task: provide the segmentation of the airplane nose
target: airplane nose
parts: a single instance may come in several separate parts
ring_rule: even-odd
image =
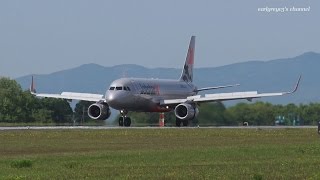
[[[106,97],[107,102],[109,102],[113,100],[114,98],[113,94],[109,93],[108,93]]]
[[[114,96],[116,96],[115,93],[108,93],[106,97],[106,100],[109,105],[112,105],[114,103],[115,99],[116,99],[118,98]]]
[[[121,92],[111,92],[113,93],[108,93],[106,96],[106,100],[109,105],[110,106],[116,109],[118,109],[124,102],[126,98],[125,99],[125,94]]]

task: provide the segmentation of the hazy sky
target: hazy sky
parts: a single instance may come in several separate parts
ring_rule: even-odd
[[[320,52],[320,0],[171,0],[163,0],[159,1],[147,0],[43,0],[0,0],[0,76],[8,76],[13,78],[29,74],[49,73],[78,66],[87,63],[95,63],[106,66],[111,66],[121,64],[137,64],[149,67],[168,67],[181,68],[186,55],[187,48],[191,35],[196,35],[195,67],[211,67],[251,60],[266,60],[278,58],[292,57],[308,51]],[[259,12],[257,8],[288,8],[286,12]],[[293,7],[311,8],[309,12],[294,12],[289,10]]]

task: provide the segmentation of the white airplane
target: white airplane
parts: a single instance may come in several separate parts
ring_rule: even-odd
[[[259,93],[254,91],[226,93],[206,94],[203,96],[197,94],[201,91],[237,86],[240,84],[212,87],[198,88],[192,83],[193,79],[193,70],[195,46],[195,36],[192,36],[190,42],[184,66],[180,78],[175,80],[161,79],[131,78],[123,78],[113,81],[105,94],[80,93],[76,92],[63,92],[60,94],[48,94],[36,93],[35,90],[32,76],[32,83],[30,89],[31,93],[38,97],[58,98],[70,100],[78,100],[94,102],[88,109],[88,114],[90,118],[98,120],[105,120],[111,115],[110,107],[120,111],[121,115],[119,119],[119,126],[131,126],[131,120],[127,115],[128,111],[147,112],[165,112],[174,111],[176,118],[176,126],[188,126],[189,121],[195,118],[198,114],[198,110],[197,105],[201,103],[209,102],[244,99],[251,100],[255,98],[286,95],[293,93],[297,90],[301,77],[300,76],[293,90],[288,92],[264,93]]]

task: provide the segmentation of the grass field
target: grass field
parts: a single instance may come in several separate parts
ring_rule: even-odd
[[[199,129],[195,128],[173,129],[118,129],[96,130],[34,130],[12,131],[0,131],[0,179],[320,179],[320,141],[316,129]]]

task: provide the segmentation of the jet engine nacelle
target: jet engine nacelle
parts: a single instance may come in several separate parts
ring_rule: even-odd
[[[97,102],[99,103],[95,103],[89,106],[88,111],[88,116],[93,119],[98,120],[105,120],[110,117],[111,113],[110,109],[108,104],[104,103],[103,103]]]
[[[175,111],[175,116],[180,119],[183,120],[191,120],[195,118],[198,114],[199,112],[198,108],[194,105],[185,103],[182,103],[178,105],[175,108],[174,113]]]

